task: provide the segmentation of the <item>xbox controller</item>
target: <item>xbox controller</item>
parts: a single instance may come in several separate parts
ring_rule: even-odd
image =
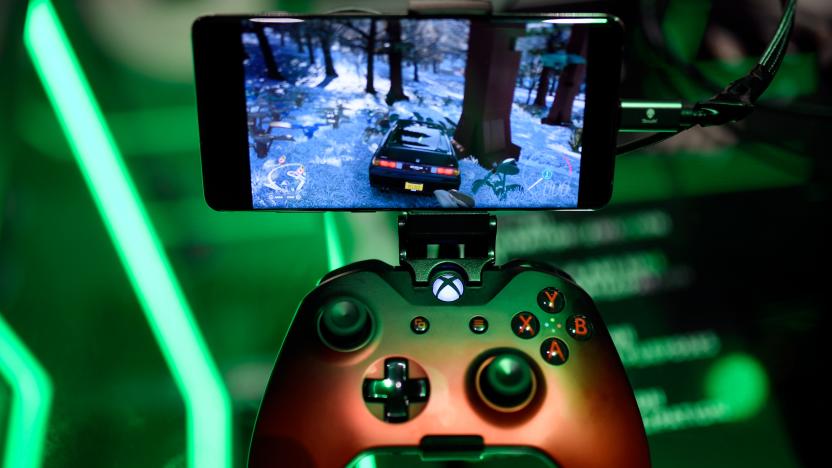
[[[423,455],[477,459],[489,448],[528,448],[562,467],[642,467],[650,464],[645,431],[628,379],[608,333],[590,297],[564,273],[544,266],[518,261],[483,271],[479,282],[468,284],[464,273],[448,265],[436,267],[427,286],[414,286],[412,272],[377,261],[364,261],[330,272],[301,303],[281,350],[261,404],[249,455],[249,466],[256,468],[278,466],[329,468],[354,464],[363,453],[387,449],[414,450]]]

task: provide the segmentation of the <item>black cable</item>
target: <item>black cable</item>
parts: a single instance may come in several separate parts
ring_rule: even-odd
[[[741,120],[751,113],[757,100],[768,88],[782,63],[794,24],[796,0],[784,0],[784,12],[773,37],[757,64],[748,74],[730,83],[712,98],[697,104],[685,115],[691,119],[675,133],[659,133],[621,145],[616,148],[616,155],[621,155],[632,151],[667,139],[695,125],[704,126],[720,125]],[[694,67],[682,61],[668,50],[664,43],[664,37],[657,19],[652,23],[644,21],[644,32],[648,42],[660,42],[653,45],[667,58],[673,63],[680,64],[701,82],[710,84],[711,80]],[[654,12],[656,5],[654,0],[648,0]]]
[[[793,26],[796,7],[796,0],[787,0],[784,9],[783,17],[778,25],[774,38],[771,42],[758,63],[766,68],[773,76],[777,72],[785,54],[787,45],[790,39]]]
[[[685,75],[693,79],[702,89],[721,89],[723,85],[714,81],[703,73],[696,67],[674,54],[667,45],[663,33],[656,0],[642,0],[641,5],[642,31],[646,40],[653,50],[657,51],[665,61],[676,67],[683,69]],[[793,27],[796,10],[796,0],[783,0],[783,13],[775,34],[758,62],[773,77],[779,69],[784,57]],[[832,119],[832,109],[794,102],[782,105],[770,103],[756,103],[754,107],[777,112],[783,112],[793,115],[821,119]],[[771,81],[765,84],[766,89]]]

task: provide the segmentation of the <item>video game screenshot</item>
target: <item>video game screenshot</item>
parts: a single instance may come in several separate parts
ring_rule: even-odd
[[[584,28],[531,20],[473,21],[466,19],[312,19],[267,18],[243,22],[245,83],[253,207],[257,209],[512,208],[577,208],[586,89],[586,32]]]

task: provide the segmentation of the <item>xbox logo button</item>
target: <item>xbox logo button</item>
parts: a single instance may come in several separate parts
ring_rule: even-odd
[[[432,290],[435,297],[442,302],[453,302],[459,299],[462,295],[464,291],[464,285],[462,279],[456,272],[446,271],[440,273],[433,278],[432,283]]]

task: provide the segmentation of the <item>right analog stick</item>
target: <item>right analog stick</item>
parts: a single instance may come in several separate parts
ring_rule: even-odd
[[[537,386],[537,380],[534,372],[528,361],[521,356],[509,353],[502,353],[489,358],[482,362],[475,375],[475,387],[478,394],[485,404],[495,410],[502,412],[516,412],[526,407],[533,399]]]
[[[337,351],[354,351],[364,346],[370,339],[373,328],[372,317],[367,307],[353,299],[339,298],[326,303],[321,309],[318,324],[318,328],[321,339],[328,346]]]

